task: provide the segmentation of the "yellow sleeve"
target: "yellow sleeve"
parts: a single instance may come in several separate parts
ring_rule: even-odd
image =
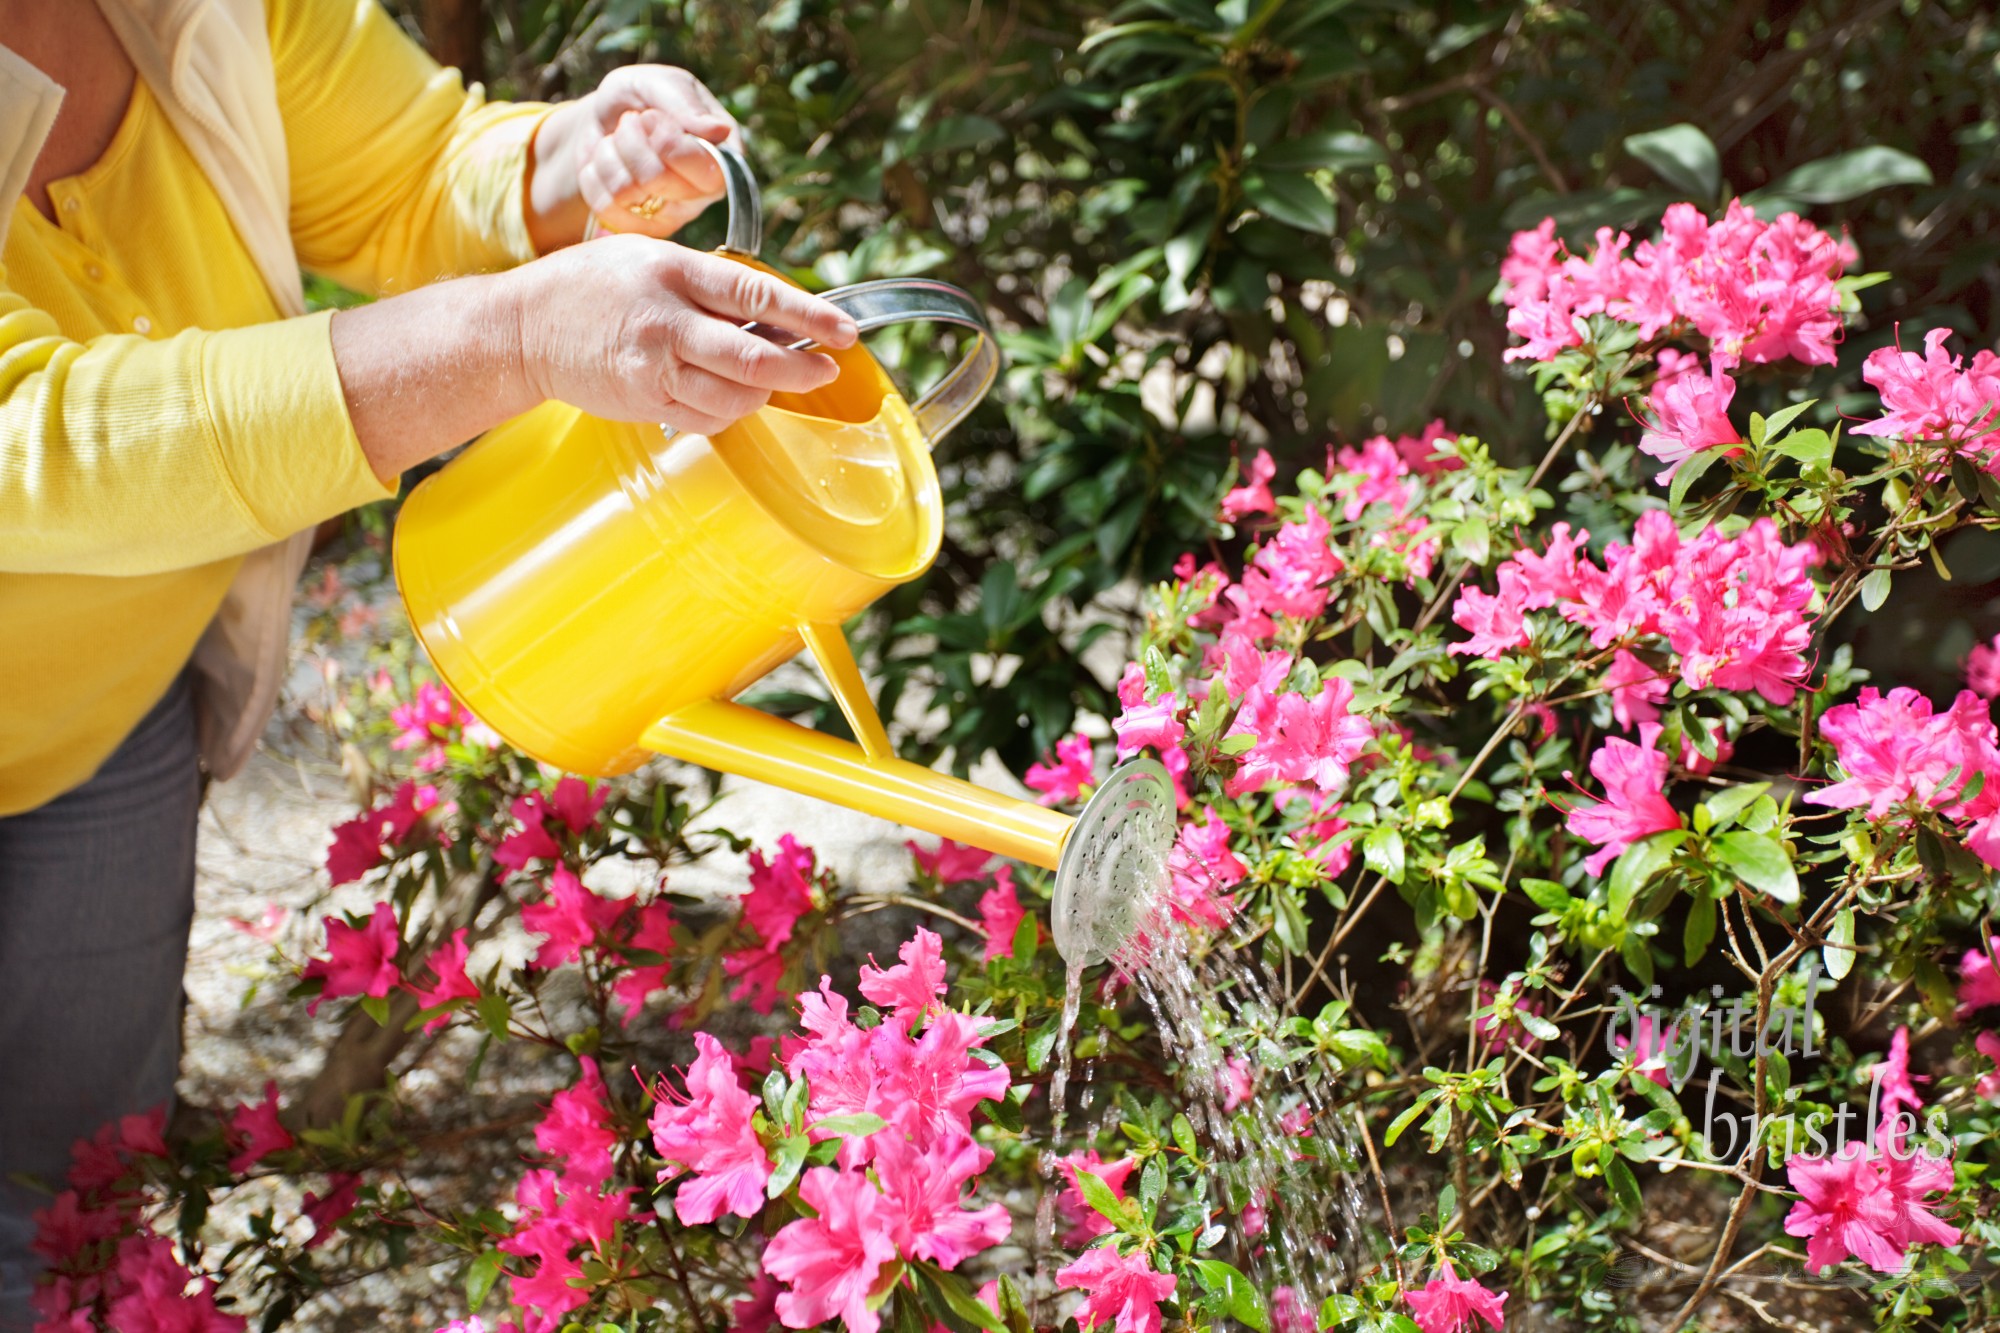
[[[534,257],[524,214],[524,180],[529,143],[547,105],[487,103],[479,89],[465,90],[456,71],[441,68],[404,34],[376,0],[270,0],[271,40],[291,169],[291,229],[302,267],[373,295],[406,291],[436,279],[508,267]]]
[[[358,505],[394,494],[376,478],[352,429],[332,353],[329,313],[223,331],[191,330],[158,342],[134,335],[109,335],[82,342],[63,338],[53,319],[9,289],[0,270],[0,572],[138,575],[199,566],[271,543]]]

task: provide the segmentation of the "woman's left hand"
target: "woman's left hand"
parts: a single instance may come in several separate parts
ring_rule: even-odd
[[[739,128],[717,98],[686,69],[645,64],[614,70],[588,97],[559,107],[545,120],[535,139],[536,168],[530,184],[530,227],[538,249],[546,251],[580,239],[585,216],[594,214],[605,229],[668,237],[724,194],[721,169],[696,139],[718,144],[740,142]]]

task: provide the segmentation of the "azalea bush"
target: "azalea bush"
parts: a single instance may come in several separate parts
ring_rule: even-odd
[[[789,835],[745,844],[663,772],[603,784],[545,771],[499,742],[392,642],[325,715],[372,797],[329,841],[327,878],[342,905],[278,942],[298,1000],[341,1025],[320,1077],[165,1133],[164,1111],[99,1130],[42,1217],[47,1329],[275,1328],[321,1293],[386,1267],[448,1264],[457,1329],[1052,1329],[1462,1330],[1523,1322],[1621,1328],[1789,1318],[1775,1293],[1822,1324],[1981,1328],[1997,1317],[1989,1263],[2000,1236],[1984,1181],[2000,1130],[1994,866],[2000,866],[2000,643],[1972,652],[1955,699],[1864,676],[1841,636],[1853,616],[2000,519],[2000,358],[1937,333],[1869,355],[1846,415],[1798,386],[1833,357],[1871,275],[1844,236],[1734,202],[1713,214],[1677,203],[1637,238],[1607,229],[1571,245],[1550,222],[1513,237],[1492,314],[1550,423],[1541,460],[1518,468],[1451,424],[1340,446],[1291,476],[1258,452],[1210,497],[1219,540],[1150,591],[1143,627],[1100,730],[1067,736],[1024,774],[1041,801],[1074,809],[1117,762],[1150,754],[1172,779],[1182,823],[1141,943],[1085,974],[1065,1015],[1066,966],[1047,943],[1048,876],[971,849],[915,839],[907,887],[852,890]],[[444,1061],[475,1091],[501,1067],[528,1081],[532,1111],[480,1129],[507,1146],[502,1179],[424,1180],[418,1071]],[[726,848],[749,851],[740,893],[688,893],[685,866]],[[895,948],[895,962],[855,957],[857,937]]]

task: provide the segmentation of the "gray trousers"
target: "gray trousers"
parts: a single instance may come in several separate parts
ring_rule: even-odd
[[[0,1333],[27,1329],[33,1318],[26,1303],[40,1262],[30,1253],[34,1214],[50,1196],[10,1180],[17,1172],[62,1189],[72,1144],[112,1118],[166,1103],[173,1095],[179,1056],[182,980],[193,908],[196,820],[201,794],[190,685],[184,673],[91,780],[37,809],[0,819]]]

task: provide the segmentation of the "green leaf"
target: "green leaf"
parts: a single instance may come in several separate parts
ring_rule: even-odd
[[[1048,1024],[1033,1033],[1027,1038],[1025,1051],[1027,1067],[1030,1072],[1038,1072],[1046,1066],[1053,1046],[1060,1034],[1060,1026],[1052,1019]]]
[[[873,1113],[861,1112],[827,1117],[814,1123],[813,1128],[823,1133],[865,1137],[884,1129],[887,1123],[882,1117]]]
[[[1378,826],[1370,831],[1363,839],[1364,860],[1367,866],[1393,883],[1402,884],[1405,871],[1405,845],[1400,831],[1391,826]]]
[[[1780,433],[1818,400],[1809,399],[1786,407],[1774,413],[1765,421],[1763,441],[1767,442],[1774,441]]]
[[[1429,1104],[1440,1094],[1434,1090],[1420,1095],[1413,1104],[1393,1120],[1384,1135],[1384,1147],[1392,1146],[1408,1126],[1413,1123]]]
[[[1646,164],[1671,185],[1688,193],[1692,200],[1705,206],[1714,202],[1720,194],[1720,168],[1718,151],[1712,141],[1700,128],[1688,123],[1680,123],[1660,129],[1629,136],[1623,141],[1626,150]]]
[[[505,996],[497,993],[482,993],[477,1002],[477,1014],[485,1027],[496,1039],[507,1040],[511,1019],[511,1007]]]
[[[1484,518],[1474,517],[1465,520],[1454,527],[1452,534],[1453,549],[1468,562],[1477,566],[1484,566],[1490,553],[1490,531]]]
[[[1756,782],[1725,789],[1703,803],[1711,818],[1711,828],[1718,831],[1727,828],[1746,809],[1771,787],[1769,782]]]
[[[1845,202],[1875,190],[1900,185],[1932,185],[1932,173],[1924,162],[1905,152],[1878,144],[1810,162],[1786,174],[1771,186],[1745,198],[1753,206],[1766,199],[1822,204]]]
[[[1886,601],[1891,588],[1892,572],[1888,567],[1880,567],[1870,572],[1862,581],[1859,592],[1860,599],[1865,609],[1871,612],[1878,610]]]
[[[1794,459],[1810,470],[1823,469],[1830,463],[1834,449],[1834,439],[1826,430],[1814,428],[1792,433],[1774,445],[1773,452]]]
[[[1318,130],[1287,139],[1257,151],[1254,161],[1258,167],[1278,171],[1309,171],[1325,168],[1343,170],[1375,165],[1387,161],[1383,147],[1369,136],[1349,131]]]
[[[1725,456],[1728,446],[1718,446],[1693,455],[1683,461],[1673,477],[1669,491],[1669,507],[1675,510],[1680,510],[1688,491],[1696,481],[1720,459]]]
[[[1771,836],[1739,830],[1723,834],[1713,840],[1711,845],[1719,862],[1751,887],[1787,904],[1797,903],[1800,891],[1796,873],[1783,846]]]
[[[1852,948],[1855,937],[1855,916],[1852,908],[1844,908],[1836,914],[1822,950],[1823,965],[1827,976],[1835,982],[1843,980],[1853,966],[1856,956]]]
[[[1205,1290],[1221,1298],[1222,1307],[1229,1317],[1259,1333],[1268,1333],[1269,1317],[1264,1298],[1256,1286],[1242,1272],[1226,1262],[1212,1259],[1197,1259],[1195,1263],[1198,1279]]]
[[[1698,891],[1693,898],[1684,930],[1684,960],[1692,968],[1705,954],[1714,937],[1717,921],[1716,901],[1705,891]]]
[[[938,1297],[947,1316],[945,1322],[956,1333],[1002,1333],[1003,1327],[998,1313],[982,1302],[959,1275],[941,1270],[930,1264],[918,1262],[911,1265],[911,1271],[917,1275],[929,1293]]]
[[[776,1199],[792,1186],[799,1175],[812,1145],[805,1135],[790,1135],[777,1144],[772,1173],[767,1182],[766,1190],[767,1198]]]
[[[1171,1131],[1175,1144],[1190,1158],[1199,1158],[1198,1144],[1193,1127],[1185,1114],[1177,1113],[1171,1123]]]
[[[1636,1218],[1642,1215],[1644,1206],[1643,1199],[1637,1180],[1630,1168],[1621,1157],[1613,1156],[1606,1160],[1605,1177],[1614,1201],[1628,1217]]]
[[[1689,837],[1685,830],[1674,829],[1652,834],[1629,845],[1620,855],[1613,867],[1608,887],[1609,911],[1614,918],[1626,919],[1638,892],[1654,874],[1670,863],[1673,854]]]
[[[1101,1178],[1089,1170],[1079,1167],[1074,1172],[1076,1186],[1084,1201],[1101,1215],[1128,1234],[1136,1234],[1133,1211],[1126,1201],[1120,1199]]]
[[[1318,184],[1308,176],[1273,172],[1259,172],[1246,177],[1242,186],[1247,200],[1267,217],[1300,230],[1330,236],[1337,229],[1333,203]]]
[[[1532,877],[1524,877],[1519,882],[1522,889],[1533,902],[1547,912],[1560,913],[1567,911],[1576,901],[1558,882]]]
[[[386,997],[366,995],[360,998],[360,1008],[380,1026],[387,1026],[389,1017],[389,1003]]]
[[[483,1305],[502,1271],[503,1256],[497,1250],[487,1250],[478,1255],[467,1267],[464,1279],[464,1287],[468,1314],[476,1314]]]

